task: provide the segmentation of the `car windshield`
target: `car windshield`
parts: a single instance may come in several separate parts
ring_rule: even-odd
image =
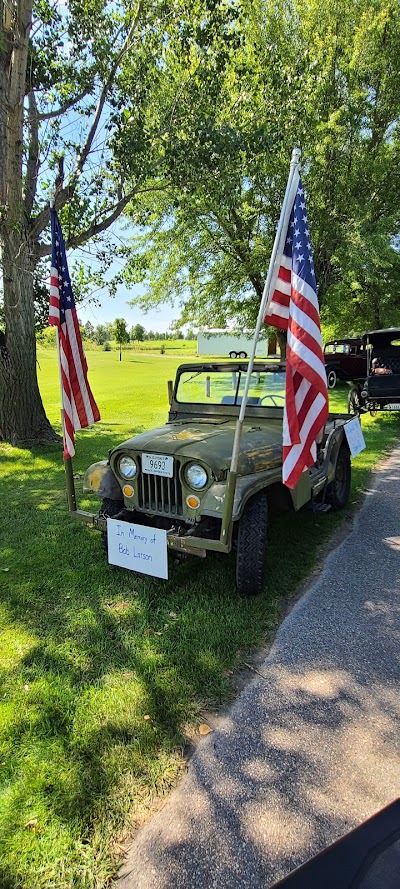
[[[211,369],[203,369],[197,372],[193,370],[182,372],[179,378],[176,395],[177,402],[182,403],[239,405],[242,401],[245,386],[246,372],[238,370],[229,371],[225,367],[223,371],[218,371]],[[254,371],[251,375],[248,397],[249,406],[283,406],[285,395],[285,371],[283,370]]]

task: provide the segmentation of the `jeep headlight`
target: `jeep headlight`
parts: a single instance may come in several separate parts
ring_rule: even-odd
[[[118,459],[117,466],[118,472],[126,479],[132,479],[136,476],[137,472],[137,465],[135,461],[132,457],[127,456],[123,456]]]
[[[205,487],[208,481],[208,476],[206,470],[201,466],[197,464],[190,464],[185,470],[185,477],[188,484],[194,489],[199,490]]]

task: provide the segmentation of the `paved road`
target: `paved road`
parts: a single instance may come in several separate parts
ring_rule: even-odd
[[[200,743],[187,773],[163,809],[139,832],[119,878],[116,889],[258,889],[267,887],[399,795],[400,779],[400,661],[400,450],[398,446],[373,478],[364,504],[347,538],[329,555],[319,577],[280,626],[273,648],[260,670],[265,678],[258,678],[244,689],[224,724]]]

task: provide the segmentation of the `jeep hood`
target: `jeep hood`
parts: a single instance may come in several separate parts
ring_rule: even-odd
[[[198,460],[208,465],[217,477],[222,470],[228,469],[230,465],[236,423],[235,419],[225,418],[208,422],[192,420],[188,421],[176,421],[143,433],[129,439],[114,449],[112,456],[120,452],[151,453],[175,456],[183,460]],[[241,475],[276,467],[282,463],[282,421],[274,419],[261,421],[256,420],[243,423],[238,470]]]

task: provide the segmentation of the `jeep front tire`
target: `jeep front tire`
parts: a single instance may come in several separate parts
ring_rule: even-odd
[[[119,501],[108,498],[104,498],[101,503],[101,507],[99,513],[102,517],[107,518],[112,518],[118,514],[123,509],[124,505],[123,501]],[[108,558],[108,546],[107,531],[103,531],[101,535],[102,545],[104,552]]]
[[[262,590],[263,584],[267,537],[268,515],[268,505],[266,491],[255,494],[246,505],[242,516],[239,522],[237,541],[236,564],[236,584],[238,591],[241,595],[248,596],[258,595]]]

